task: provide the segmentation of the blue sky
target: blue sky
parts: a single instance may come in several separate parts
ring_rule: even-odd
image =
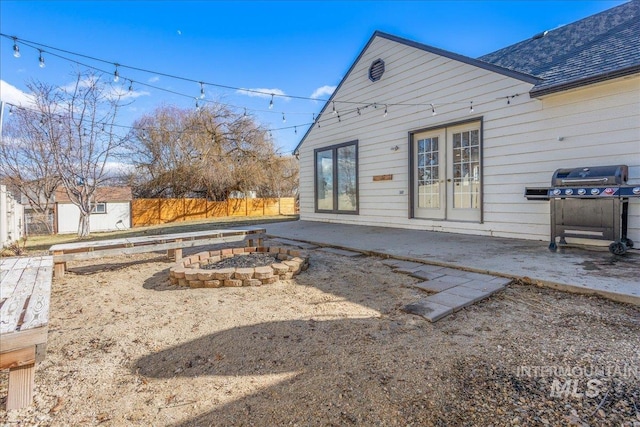
[[[593,1],[355,1],[294,2],[186,1],[19,1],[1,0],[0,5],[0,32],[18,38],[22,56],[14,59],[11,39],[0,38],[0,99],[10,103],[17,103],[30,78],[63,87],[71,82],[76,64],[56,57],[43,48],[46,68],[38,68],[38,51],[20,43],[24,40],[105,60],[106,64],[54,51],[49,51],[105,70],[110,76],[115,69],[114,63],[154,71],[150,73],[121,68],[119,72],[126,89],[133,80],[133,102],[121,113],[121,123],[125,126],[164,103],[195,109],[195,100],[200,94],[200,81],[238,88],[245,88],[294,96],[327,99],[331,91],[340,81],[376,29],[470,57],[477,57],[530,37],[542,31],[558,27],[621,4],[623,0]],[[272,131],[276,145],[285,153],[291,152],[323,105],[322,101],[275,97],[273,109],[268,109],[270,96],[253,96],[234,90],[205,85],[205,100],[223,102],[246,110]],[[142,85],[149,84],[185,95],[176,95]],[[159,73],[195,80],[190,82],[164,76]]]

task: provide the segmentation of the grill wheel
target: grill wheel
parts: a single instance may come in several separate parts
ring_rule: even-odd
[[[622,255],[626,253],[627,247],[627,245],[621,241],[617,241],[612,243],[609,245],[609,251],[615,255]]]

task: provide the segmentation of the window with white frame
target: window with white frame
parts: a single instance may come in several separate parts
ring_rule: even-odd
[[[107,212],[106,206],[106,202],[99,202],[94,204],[91,213],[94,214],[106,214]]]

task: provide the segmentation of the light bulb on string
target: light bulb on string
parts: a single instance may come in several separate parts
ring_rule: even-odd
[[[434,104],[430,104],[432,108],[432,116],[435,116],[437,113],[435,109],[435,108]]]
[[[387,106],[385,103],[385,108],[383,117],[385,117],[386,118],[388,114]]]
[[[283,123],[286,123],[285,113],[283,111],[282,115],[282,119]]]
[[[119,74],[118,68],[119,64],[116,63],[115,66],[114,76],[113,80],[114,82],[118,82],[120,77]]]
[[[335,102],[332,102],[332,114],[336,115],[337,113],[335,106]]]
[[[130,80],[130,84],[128,90],[129,92],[133,92],[133,82],[134,81]]]
[[[199,82],[200,84],[200,98],[203,99],[205,98],[204,84],[203,82]]]
[[[272,92],[271,97],[271,99],[269,105],[269,109],[272,109],[274,104],[273,99],[274,99],[274,95]]]
[[[41,68],[45,68],[45,61],[42,54],[43,54],[43,51],[41,50],[39,50],[39,67]]]
[[[361,111],[359,107],[357,107],[357,113],[359,117],[361,115]]]
[[[294,134],[298,135],[297,134],[297,126],[294,126]]]
[[[341,118],[339,114],[337,114],[338,123],[339,122],[341,122]]]
[[[474,111],[473,105],[473,101],[470,101],[470,108],[469,113],[473,113]]]
[[[13,56],[16,58],[20,58],[20,56],[21,56],[19,47],[17,44],[17,38],[15,37],[13,37],[14,42],[13,49]]]
[[[10,105],[9,108],[9,115],[12,115],[13,113],[13,105]]]

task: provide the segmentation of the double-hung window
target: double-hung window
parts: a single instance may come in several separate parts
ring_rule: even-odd
[[[349,214],[358,214],[358,141],[349,142],[314,150],[315,168],[315,211],[320,212]]]
[[[105,214],[107,213],[106,206],[106,202],[98,202],[93,205],[91,213],[94,214]]]

